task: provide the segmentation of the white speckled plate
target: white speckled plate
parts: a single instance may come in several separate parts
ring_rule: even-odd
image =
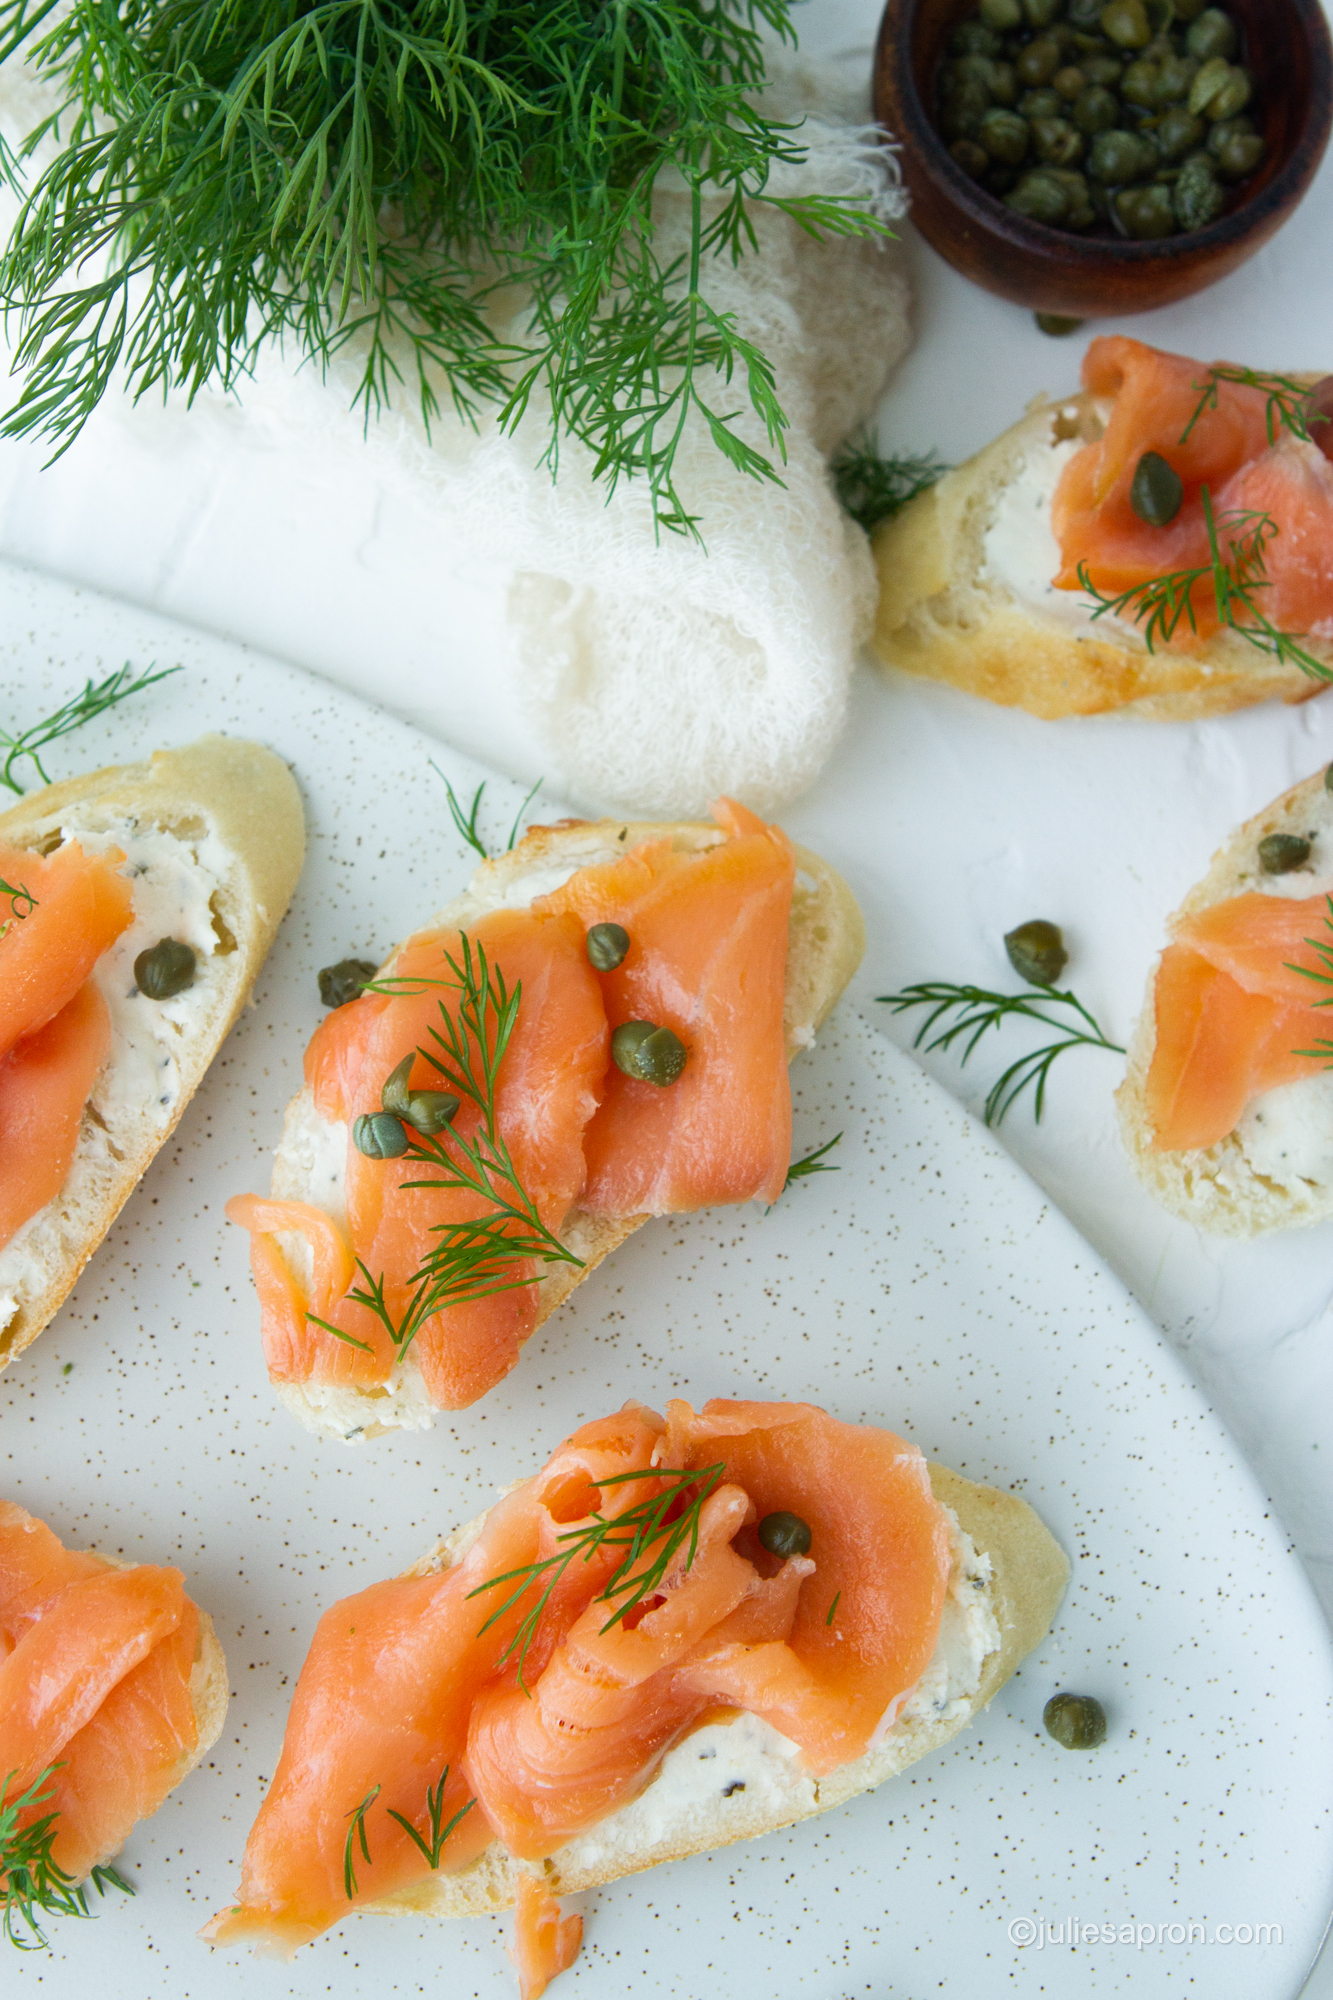
[[[77,1544],[181,1564],[216,1621],[231,1664],[233,1707],[215,1753],[126,1849],[138,1899],[53,1931],[54,1951],[4,1963],[4,1991],[123,2000],[512,1994],[499,1920],[423,1928],[416,1920],[355,1919],[284,1967],[210,1955],[192,1933],[232,1893],[245,1834],[278,1751],[286,1704],[319,1609],[397,1570],[585,1419],[631,1396],[746,1394],[816,1400],[845,1418],[887,1422],[968,1475],[1024,1492],[1074,1557],[1074,1583],[1054,1634],[968,1734],[894,1784],[784,1835],[657,1870],[586,1899],[585,1951],[558,1991],[565,1996],[951,1996],[1135,1994],[1285,2000],[1299,1992],[1333,1899],[1333,1682],[1328,1635],[1281,1528],[1181,1365],[1072,1230],[990,1138],[902,1055],[845,1012],[795,1072],[802,1148],[844,1130],[839,1172],[804,1183],[773,1213],[723,1211],[649,1226],[576,1292],[493,1397],[426,1434],[347,1450],[307,1437],[272,1402],[262,1367],[244,1236],[222,1220],[227,1195],[267,1184],[268,1160],[318,1007],[313,973],[333,957],[381,951],[460,886],[467,869],[430,756],[467,792],[483,775],[462,758],[311,678],[96,596],[0,566],[0,720],[32,720],[80,678],[130,659],[185,663],[188,671],[51,760],[55,775],[218,727],[262,737],[293,761],[310,815],[308,869],[250,1010],[55,1326],[0,1379],[0,1486]],[[1060,1687],[1096,1693],[1111,1717],[1108,1743],[1092,1755],[1062,1752],[1041,1731],[1041,1706]],[[508,829],[516,789],[496,781],[488,830]]]

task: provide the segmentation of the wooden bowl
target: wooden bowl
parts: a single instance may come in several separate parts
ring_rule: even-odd
[[[953,161],[933,121],[936,76],[952,29],[976,11],[975,0],[887,0],[874,57],[874,104],[877,120],[900,144],[915,226],[949,263],[989,291],[1036,311],[1083,319],[1149,310],[1190,296],[1238,268],[1268,240],[1293,211],[1309,187],[1328,143],[1333,115],[1333,49],[1321,0],[1224,0],[1245,36],[1246,61],[1255,72],[1268,152],[1256,174],[1236,194],[1234,208],[1203,229],[1173,238],[1139,242],[1060,231],[1017,214],[981,188]]]

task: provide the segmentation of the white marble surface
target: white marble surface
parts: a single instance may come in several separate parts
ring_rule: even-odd
[[[1049,726],[930,686],[887,685],[866,670],[858,677],[851,725],[823,780],[784,817],[792,830],[846,869],[866,909],[871,943],[856,990],[879,1028],[904,1044],[913,1030],[871,999],[917,977],[1004,981],[1001,933],[1036,914],[1062,922],[1072,943],[1071,980],[1115,1038],[1127,1035],[1165,919],[1233,823],[1333,755],[1333,699],[1194,725],[1148,725],[1107,718]],[[505,571],[461,574],[428,519],[370,480],[352,490],[333,484],[327,467],[234,425],[148,409],[103,411],[65,459],[43,471],[38,447],[0,446],[0,552],[123,595],[314,667],[529,782],[541,773],[513,706],[501,602]],[[1238,1246],[1206,1239],[1160,1212],[1128,1174],[1110,1104],[1120,1059],[1078,1052],[1058,1066],[1043,1127],[1020,1106],[1002,1130],[1005,1142],[1105,1256],[1182,1351],[1254,1464],[1330,1609],[1333,1605],[1333,1225]],[[1087,336],[1050,342],[1023,312],[972,290],[920,243],[912,246],[919,300],[917,344],[882,408],[882,443],[962,457],[1012,421],[1032,394],[1073,384]],[[1104,326],[1185,351],[1272,367],[1333,367],[1333,282],[1326,248],[1333,233],[1333,157],[1297,216],[1258,258],[1220,286],[1174,309]],[[811,0],[806,41],[826,49],[869,47],[874,9],[858,0]],[[932,1060],[934,1073],[976,1106],[1000,1065],[984,1055],[968,1073]],[[22,689],[5,689],[5,713],[22,711]]]

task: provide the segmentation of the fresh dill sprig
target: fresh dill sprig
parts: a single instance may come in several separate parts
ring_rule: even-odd
[[[841,1140],[844,1133],[840,1132],[800,1160],[793,1162],[789,1168],[784,1185],[784,1192],[798,1180],[815,1174],[842,1170],[840,1166],[827,1161],[826,1156]]]
[[[98,684],[90,678],[80,692],[45,719],[14,735],[0,727],[0,785],[21,796],[25,789],[14,776],[15,766],[25,758],[30,759],[43,783],[51,782],[40,758],[40,752],[59,739],[89,723],[136,694],[182,670],[178,667],[163,669],[147,668],[136,674],[128,663]]]
[[[79,0],[52,23],[52,0],[0,0],[0,61],[45,22],[28,58],[63,95],[62,107],[25,138],[21,158],[54,136],[62,148],[28,191],[0,268],[0,299],[16,317],[22,389],[2,424],[5,436],[42,432],[63,452],[117,376],[131,394],[237,387],[263,350],[283,343],[324,370],[346,350],[360,374],[353,398],[368,420],[390,402],[416,401],[428,428],[447,404],[469,421],[489,406],[512,428],[540,389],[552,415],[544,461],[555,474],[564,438],[583,440],[600,479],[644,479],[659,526],[698,533],[675,477],[676,453],[692,416],[740,472],[776,481],[788,425],[768,358],[714,301],[711,273],[757,247],[751,206],[777,208],[814,237],[882,234],[886,225],[852,195],[777,196],[768,190],[774,168],[806,158],[798,129],[755,108],[765,72],[763,29],[794,43],[789,0],[471,0],[131,0],[123,8]],[[665,252],[654,233],[653,194],[670,183],[689,203],[684,248]],[[494,316],[517,286],[525,305],[516,337]],[[762,450],[734,427],[745,404],[759,420]]]
[[[528,1590],[545,1578],[544,1587],[508,1642],[497,1663],[501,1668],[517,1654],[519,1686],[529,1693],[524,1677],[527,1655],[553,1591],[577,1558],[585,1563],[606,1549],[625,1550],[594,1603],[615,1605],[601,1631],[607,1632],[659,1588],[677,1552],[688,1543],[684,1566],[688,1571],[697,1555],[701,1509],[726,1474],[725,1462],[694,1470],[662,1468],[611,1475],[594,1483],[600,1490],[638,1480],[660,1481],[662,1490],[608,1518],[597,1508],[586,1522],[558,1534],[557,1542],[568,1545],[552,1556],[488,1579],[469,1593],[469,1599],[512,1582],[515,1586],[479,1629],[479,1638],[524,1597]],[[641,1558],[647,1559],[641,1571],[634,1568]]]
[[[466,814],[446,775],[432,759],[430,765],[445,785],[450,812],[454,824],[465,844],[473,849],[483,860],[493,858],[479,832],[477,823],[480,806],[486,787],[485,779],[478,786]],[[544,781],[541,777],[533,785],[518,808],[504,852],[511,852],[517,843],[519,828],[524,815]]]
[[[847,440],[834,455],[830,467],[840,505],[868,532],[898,511],[919,494],[937,482],[949,468],[931,453],[895,458],[882,458],[871,435],[864,431]]]
[[[24,921],[38,905],[37,900],[25,884],[13,885],[0,877],[0,895],[9,898],[11,918],[17,921]],[[27,906],[21,909],[17,906],[22,902]]]
[[[1309,386],[1283,375],[1224,364],[1211,368],[1205,380],[1191,384],[1200,394],[1199,401],[1179,441],[1183,446],[1206,410],[1217,410],[1219,384],[1225,382],[1256,389],[1266,395],[1265,419],[1269,445],[1275,444],[1279,430],[1285,428],[1302,441],[1312,441],[1310,422],[1327,423],[1330,419],[1321,412],[1312,409]]]
[[[388,1816],[399,1824],[416,1845],[432,1870],[438,1870],[443,1847],[454,1830],[476,1802],[475,1798],[469,1798],[447,1824],[442,1824],[444,1791],[450,1768],[446,1763],[435,1787],[427,1787],[427,1810],[429,1825],[429,1839],[424,1838],[413,1824],[403,1815],[391,1808],[387,1808]]]
[[[438,1025],[418,1052],[435,1069],[445,1089],[476,1109],[480,1118],[474,1137],[467,1140],[453,1130],[432,1138],[411,1130],[408,1156],[431,1177],[402,1183],[403,1188],[467,1192],[486,1204],[483,1213],[471,1220],[433,1225],[436,1242],[408,1283],[411,1295],[401,1316],[396,1319],[385,1295],[385,1280],[357,1259],[361,1283],[346,1296],[369,1310],[387,1330],[400,1360],[431,1317],[458,1304],[538,1283],[541,1274],[520,1269],[525,1262],[583,1264],[546,1225],[523,1185],[495,1116],[498,1075],[520,1011],[522,985],[509,989],[500,968],[489,961],[483,947],[462,934],[460,958],[445,954],[449,977],[372,980],[361,990],[398,997],[441,986],[458,995],[454,1010],[441,1000]],[[369,1351],[366,1345],[315,1314],[306,1317],[347,1344]]]
[[[1048,1076],[1057,1057],[1068,1049],[1085,1045],[1123,1054],[1124,1049],[1107,1038],[1091,1014],[1073,993],[1034,985],[1016,994],[1004,994],[973,986],[926,980],[910,985],[894,996],[877,996],[897,1014],[922,1005],[931,1010],[915,1037],[912,1046],[930,1051],[951,1048],[962,1036],[967,1038],[960,1061],[965,1065],[987,1032],[1014,1018],[1029,1019],[1054,1032],[1056,1039],[1019,1058],[1007,1068],[989,1092],[983,1109],[986,1124],[998,1126],[1026,1088],[1035,1088],[1034,1117],[1039,1122],[1043,1114]],[[926,1040],[938,1022],[956,1009],[959,1017],[932,1039]],[[1052,1018],[1042,1010],[1047,1007],[1068,1008],[1074,1018]]]
[[[1325,928],[1331,935],[1327,938],[1304,938],[1303,943],[1312,949],[1321,963],[1316,967],[1305,966],[1291,962],[1284,962],[1284,968],[1321,985],[1333,988],[1333,895],[1325,897],[1328,913],[1324,919]],[[1318,1038],[1313,1048],[1292,1050],[1293,1054],[1333,1062],[1333,1039]],[[1333,1007],[1333,991],[1326,996],[1311,1003],[1314,1008]]]
[[[346,1838],[344,1854],[344,1883],[347,1900],[351,1903],[357,1892],[354,1849],[358,1839],[364,1861],[370,1866],[371,1860],[365,1825],[365,1813],[378,1797],[382,1788],[377,1783],[346,1816],[351,1823]]]
[[[840,1601],[841,1591],[839,1590],[835,1595],[832,1601],[825,1621],[826,1627],[831,1627],[835,1615]]]
[[[1265,549],[1280,530],[1268,513],[1255,510],[1229,510],[1215,517],[1209,487],[1201,487],[1201,496],[1210,549],[1209,562],[1152,578],[1115,595],[1105,595],[1093,584],[1087,561],[1078,563],[1078,582],[1096,604],[1092,621],[1107,615],[1120,616],[1141,627],[1149,653],[1170,640],[1184,620],[1193,632],[1199,631],[1193,594],[1200,583],[1211,587],[1218,623],[1283,665],[1294,665],[1315,679],[1333,680],[1333,668],[1317,659],[1298,642],[1308,635],[1279,630],[1266,616],[1256,600],[1256,593],[1270,586]],[[1221,536],[1226,538],[1230,555],[1222,555]]]
[[[53,1851],[59,1814],[51,1811],[21,1825],[22,1816],[52,1798],[51,1781],[60,1765],[52,1764],[23,1792],[11,1798],[9,1789],[16,1775],[11,1772],[0,1789],[0,1895],[3,1899],[3,1933],[15,1948],[26,1951],[45,1949],[48,1943],[39,1921],[39,1914],[90,1918],[85,1889],[54,1860]],[[132,1896],[135,1890],[110,1866],[93,1867],[89,1879],[101,1897],[110,1886]]]

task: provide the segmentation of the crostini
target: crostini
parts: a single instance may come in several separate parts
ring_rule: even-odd
[[[1117,1098],[1123,1137],[1135,1171],[1164,1206],[1211,1233],[1244,1236],[1316,1221],[1333,1212],[1333,940],[1333,796],[1321,770],[1237,829],[1169,923],[1171,939],[1153,971]]]
[[[1087,351],[1080,394],[1038,404],[992,444],[916,498],[878,530],[873,544],[881,588],[874,643],[880,662],[1049,719],[1126,707],[1144,718],[1177,719],[1226,712],[1276,697],[1294,703],[1319,692],[1324,682],[1288,656],[1281,658],[1220,624],[1208,572],[1212,554],[1206,508],[1211,508],[1220,554],[1236,568],[1230,543],[1240,544],[1256,610],[1273,628],[1294,634],[1315,665],[1333,666],[1333,414],[1302,400],[1321,378],[1268,376],[1170,354],[1124,337],[1101,337]],[[1080,579],[1080,566],[1102,597],[1112,600],[1161,578],[1199,572],[1171,635],[1151,623],[1143,598],[1094,618],[1099,605]],[[1252,610],[1237,607],[1240,624],[1255,625]]]
[[[467,891],[391,957],[372,990],[334,1009],[315,1034],[305,1057],[306,1086],[289,1106],[268,1197],[235,1197],[227,1213],[249,1230],[267,1366],[278,1396],[309,1428],[346,1439],[429,1425],[436,1410],[470,1405],[513,1369],[525,1340],[601,1260],[650,1216],[780,1195],[792,1160],[788,1060],[808,1044],[859,962],[865,936],[857,904],[836,871],[736,804],[721,802],[714,824],[572,823],[533,829],[513,851],[479,866]]]
[[[0,1367],[22,1352],[48,1324],[180,1116],[247,998],[295,887],[304,857],[304,817],[296,784],[282,759],[262,746],[215,735],[135,765],[108,768],[35,791],[0,817]]]
[[[927,1463],[918,1449],[885,1429],[841,1422],[809,1404],[671,1401],[665,1417],[636,1402],[573,1433],[545,1466],[404,1575],[338,1603],[322,1617],[299,1679],[276,1772],[246,1847],[239,1899],[205,1929],[209,1942],[292,1951],[353,1911],[458,1916],[518,1906],[518,1955],[534,1990],[569,1958],[578,1938],[560,1925],[553,1899],[679,1857],[787,1826],[870,1789],[949,1740],[982,1709],[1048,1629],[1069,1576],[1065,1555],[1025,1502]]]
[[[220,1733],[228,1700],[226,1663],[210,1619],[188,1598],[180,1571],[67,1550],[50,1529],[15,1503],[0,1502],[0,1897],[11,1938],[24,1949],[40,1942],[43,1915],[87,1912],[80,1884],[99,1879],[138,1821],[149,1816],[205,1755]]]

